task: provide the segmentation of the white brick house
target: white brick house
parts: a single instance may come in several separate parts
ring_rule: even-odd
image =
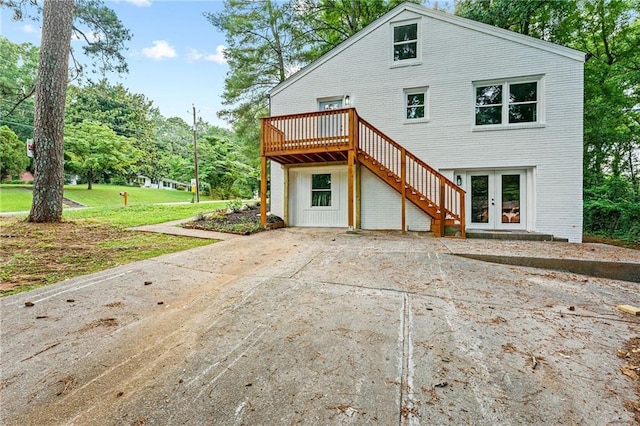
[[[405,2],[270,91],[271,118],[263,119],[262,147],[263,165],[270,160],[270,208],[291,226],[320,226],[425,230],[458,224],[464,236],[464,229],[523,230],[548,233],[580,243],[582,232],[583,88],[584,53],[575,50]]]

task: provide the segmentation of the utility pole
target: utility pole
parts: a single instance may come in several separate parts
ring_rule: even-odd
[[[195,106],[196,105],[192,104],[193,110],[193,145],[194,153],[195,171],[196,193],[196,201],[198,204],[200,200],[199,193],[199,176],[198,165],[197,142],[197,132],[196,115],[196,111]]]

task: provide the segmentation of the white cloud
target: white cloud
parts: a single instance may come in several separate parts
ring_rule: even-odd
[[[149,0],[125,0],[125,2],[140,7],[147,7],[151,6],[151,1]]]
[[[142,52],[145,57],[158,60],[168,58],[173,58],[177,56],[175,49],[164,40],[155,40],[152,42],[153,46],[151,47],[142,48]]]
[[[22,29],[23,29],[24,32],[30,34],[39,32],[39,30],[33,26],[29,24],[25,24]]]
[[[193,49],[189,49],[188,55],[188,59],[192,61],[199,61],[201,60],[223,64],[227,62],[226,58],[224,56],[224,52],[226,47],[222,45],[218,45],[216,48],[216,53],[201,52],[197,50]]]

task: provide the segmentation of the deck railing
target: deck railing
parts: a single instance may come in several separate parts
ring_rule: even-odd
[[[311,149],[320,148],[339,148],[348,149],[354,147],[354,140],[349,124],[354,120],[355,112],[353,108],[343,109],[262,118],[262,134],[261,147],[263,155],[276,152],[304,152]]]
[[[423,198],[432,215],[436,210],[443,235],[446,221],[459,224],[464,237],[464,218],[465,212],[464,201],[465,191],[413,154],[365,120],[359,117],[354,108],[342,109],[269,117],[261,119],[261,152],[263,157],[301,154],[323,150],[352,150],[358,154],[364,154],[382,166],[400,180],[400,187]]]

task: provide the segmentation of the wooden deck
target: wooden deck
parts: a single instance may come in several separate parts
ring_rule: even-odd
[[[436,170],[359,116],[354,108],[315,112],[261,118],[261,191],[262,221],[266,222],[266,161],[271,160],[284,165],[318,163],[346,162],[348,169],[348,223],[350,228],[355,227],[354,198],[354,165],[360,163],[401,194],[402,229],[406,231],[406,213],[405,204],[407,199],[433,218],[432,229],[437,236],[445,236],[445,225],[458,227],[460,236],[465,237],[465,220],[464,191]]]

